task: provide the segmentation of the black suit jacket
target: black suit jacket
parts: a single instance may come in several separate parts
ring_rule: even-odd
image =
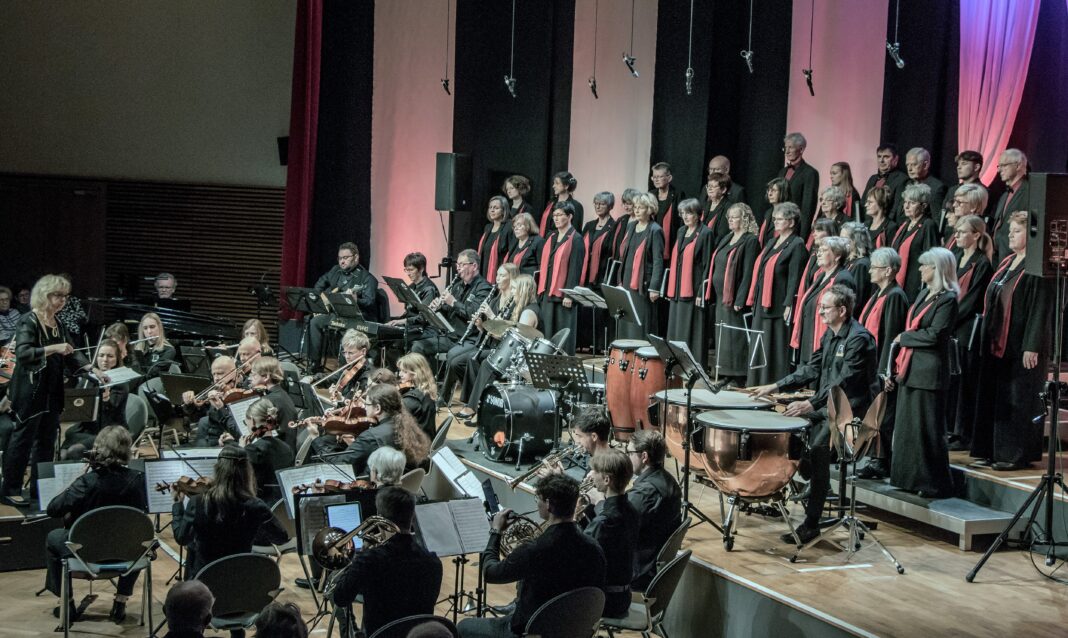
[[[955,326],[958,309],[957,297],[952,293],[943,292],[930,302],[926,299],[927,291],[921,291],[919,299],[910,309],[914,317],[919,315],[927,303],[934,304],[921,318],[916,329],[909,330],[906,323],[906,330],[901,333],[899,342],[902,347],[912,348],[911,362],[904,374],[903,384],[911,388],[937,390],[942,388],[948,377],[948,351]],[[900,376],[903,372],[899,370],[895,373]]]
[[[69,527],[78,517],[92,510],[111,505],[127,505],[147,512],[147,501],[144,476],[142,472],[123,466],[100,468],[80,476],[65,490],[57,495],[47,506],[48,515],[55,518],[63,517],[65,526]]]
[[[993,263],[997,264],[1012,252],[1008,245],[1009,217],[1011,213],[1020,210],[1030,210],[1029,178],[1025,176],[1018,185],[1014,192],[1010,192],[1007,188],[998,201],[991,219],[992,235],[995,246],[995,253]],[[1011,206],[1008,205],[1011,197]]]
[[[639,513],[624,494],[604,499],[595,509],[596,514],[586,527],[585,533],[596,541],[604,553],[606,561],[606,571],[605,586],[606,600],[603,615],[609,617],[625,617],[631,601],[630,588],[633,572],[633,564],[640,523]]]
[[[899,201],[901,193],[904,187],[909,180],[907,174],[899,170],[895,169],[885,175],[885,186],[890,189],[890,195],[889,204],[890,210],[886,212],[886,216],[897,223],[901,220],[897,215],[899,211],[896,211],[896,203]],[[862,194],[862,204],[865,202],[870,191],[874,188],[880,177],[878,173],[870,176]]]
[[[265,396],[274,406],[278,411],[276,430],[280,438],[292,448],[296,449],[296,430],[288,427],[289,422],[298,421],[298,412],[291,398],[283,386],[279,384],[272,387],[266,392]]]
[[[321,292],[337,289],[343,291],[356,286],[364,286],[357,294],[359,307],[362,313],[376,315],[376,296],[378,288],[378,280],[361,266],[357,265],[351,270],[347,272],[336,265],[318,279],[313,287]]]
[[[635,478],[631,489],[627,494],[628,500],[639,514],[640,520],[637,545],[635,552],[632,587],[643,590],[656,572],[656,558],[662,546],[682,522],[682,495],[679,483],[662,467],[648,468]]]
[[[795,169],[792,179],[788,180],[790,187],[790,201],[798,205],[801,214],[798,235],[807,240],[810,233],[811,221],[814,217],[818,202],[819,175],[816,169],[801,159]],[[784,167],[778,172],[778,177],[786,179],[788,167]]]
[[[219,518],[213,512],[209,513],[203,496],[197,495],[190,498],[187,505],[181,501],[174,504],[172,511],[172,525],[176,542],[190,548],[185,567],[185,579],[191,579],[208,563],[223,557],[251,551],[253,540],[262,527],[262,536],[268,543],[283,544],[288,538],[288,534],[274,518],[268,505],[258,497],[239,504]]]
[[[344,454],[338,456],[333,461],[338,464],[352,464],[356,476],[366,475],[367,471],[367,461],[372,452],[380,447],[387,446],[395,446],[392,420],[388,418],[368,429],[362,433],[349,445]]]

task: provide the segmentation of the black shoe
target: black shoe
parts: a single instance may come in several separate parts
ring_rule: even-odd
[[[867,465],[856,472],[857,477],[862,479],[877,480],[885,479],[888,475],[884,460],[882,459],[872,459]]]
[[[977,459],[968,465],[968,467],[975,468],[987,468],[991,467],[993,463],[991,459]]]
[[[490,606],[489,609],[501,616],[507,615],[514,612],[516,607],[516,603],[513,599],[513,601],[505,605],[495,606]]]
[[[3,502],[18,508],[26,508],[31,506],[31,502],[27,499],[20,495],[6,495],[2,497]]]
[[[802,546],[818,536],[820,532],[818,528],[810,528],[807,524],[803,524],[795,529],[796,536]],[[781,542],[795,546],[796,542],[793,534],[785,533],[780,536]]]
[[[310,589],[314,587],[318,587],[318,579],[314,578],[309,581],[309,579],[303,578],[296,578],[295,581],[296,586],[305,589]]]
[[[115,600],[109,614],[109,619],[117,623],[122,622],[126,617],[126,602],[120,602]]]
[[[991,465],[992,469],[996,471],[1012,471],[1024,469],[1029,466],[1027,464],[1008,462],[996,462]]]
[[[966,442],[960,439],[949,441],[948,446],[948,450],[952,452],[959,451],[967,451],[970,449],[970,445]]]

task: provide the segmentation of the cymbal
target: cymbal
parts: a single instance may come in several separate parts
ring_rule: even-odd
[[[522,336],[529,339],[538,339],[543,338],[544,334],[532,327],[522,324],[516,324],[514,327],[520,334]]]
[[[540,331],[524,324],[517,324],[509,321],[497,319],[491,319],[483,322],[482,326],[485,331],[493,337],[498,339],[502,338],[509,329],[514,329],[523,337],[527,339],[538,339],[544,336]]]

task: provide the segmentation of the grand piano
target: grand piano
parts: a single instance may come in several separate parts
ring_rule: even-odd
[[[102,326],[118,321],[132,324],[131,334],[136,334],[136,327],[144,313],[154,312],[159,315],[169,339],[194,342],[217,341],[237,342],[240,338],[240,327],[230,320],[203,314],[147,304],[140,300],[134,300],[127,298],[90,298],[86,300],[89,308],[89,320],[91,324]]]

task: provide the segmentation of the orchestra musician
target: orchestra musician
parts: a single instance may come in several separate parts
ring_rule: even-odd
[[[743,331],[747,327],[745,317],[748,311],[746,296],[751,284],[755,262],[760,252],[760,245],[756,233],[757,228],[752,210],[746,203],[731,205],[727,212],[729,234],[720,241],[710,262],[703,299],[713,307],[708,313],[716,332],[716,368],[718,375],[744,385],[746,375],[749,368],[748,357],[749,334]]]
[[[198,404],[192,391],[186,391],[182,396],[183,410],[188,419],[196,422],[195,446],[200,447],[214,446],[222,434],[226,432],[239,436],[239,431],[231,412],[223,401],[224,393],[237,387],[238,375],[234,361],[231,357],[225,355],[215,358],[210,367],[214,389],[208,393],[204,402]]]
[[[854,281],[857,295],[857,305],[855,309],[858,313],[863,308],[871,294],[870,257],[872,250],[871,236],[866,226],[858,220],[844,223],[840,232],[840,236],[849,240],[849,254],[845,265]]]
[[[1016,211],[1009,218],[1008,246],[1012,252],[999,265],[986,290],[981,335],[981,357],[977,403],[971,455],[978,459],[977,466],[989,465],[1000,472],[1021,469],[1041,459],[1044,423],[1034,419],[1044,413],[1039,394],[1047,377],[1051,335],[1052,281],[1027,272],[1025,266],[1029,220],[1027,211]]]
[[[953,332],[955,328],[960,290],[956,276],[956,260],[951,252],[939,246],[921,254],[919,261],[924,288],[909,309],[904,330],[894,339],[900,347],[894,361],[895,377],[885,382],[886,390],[898,392],[890,469],[890,485],[914,492],[925,498],[944,498],[952,492],[953,484],[950,472],[946,436],[945,406],[950,364]]]
[[[511,221],[512,228],[515,239],[505,259],[518,267],[523,274],[533,275],[538,271],[541,252],[544,241],[538,233],[538,227],[532,215],[526,211],[515,216]]]
[[[769,205],[762,218],[759,233],[760,244],[762,248],[767,245],[769,238],[777,236],[774,231],[773,214],[775,205],[790,201],[790,189],[789,182],[784,178],[776,177],[769,181],[766,188],[765,196],[765,200]]]
[[[829,171],[831,186],[838,188],[844,197],[844,204],[840,209],[850,221],[861,221],[862,201],[859,193],[855,187],[851,170],[849,163],[844,161],[832,164]]]
[[[479,259],[477,251],[465,248],[458,256],[455,263],[457,276],[441,296],[432,301],[430,305],[431,309],[439,311],[453,327],[457,336],[426,336],[415,341],[410,349],[430,359],[440,352],[448,352],[455,344],[454,339],[458,339],[464,332],[473,314],[482,304],[491,292],[492,287],[479,273]],[[441,399],[448,402],[452,398],[443,393]],[[476,335],[471,335],[466,343],[473,343]]]
[[[701,366],[707,360],[708,350],[706,310],[703,295],[714,247],[712,229],[701,224],[701,205],[696,198],[682,200],[678,207],[683,222],[680,228],[671,253],[667,285],[665,295],[669,303],[669,310],[666,336],[668,340],[685,341]]]
[[[365,315],[376,316],[376,298],[378,287],[378,280],[359,264],[359,249],[353,242],[345,242],[338,247],[337,264],[319,278],[313,287],[321,293],[334,292],[351,294],[357,301],[360,311]],[[323,368],[322,340],[333,315],[318,315],[311,319],[309,331],[309,356],[313,374],[322,372]]]
[[[177,284],[177,280],[174,275],[166,272],[162,272],[157,275],[154,280],[154,288],[156,295],[156,300],[170,300],[177,299],[175,295]]]
[[[193,579],[204,566],[222,557],[250,552],[254,539],[273,544],[284,544],[288,538],[287,532],[274,517],[269,506],[257,496],[256,479],[246,449],[233,445],[223,446],[215,465],[211,484],[203,494],[187,496],[174,489],[175,502],[172,508],[172,524],[175,542],[188,548],[184,569],[184,579]]]
[[[370,482],[378,488],[394,485],[400,485],[401,478],[405,471],[406,459],[404,453],[390,446],[383,446],[378,448],[369,456],[367,464]]]
[[[540,306],[540,318],[544,326],[541,330],[547,338],[564,329],[569,329],[567,337],[559,346],[567,354],[574,355],[577,332],[577,310],[573,305],[574,301],[563,294],[562,289],[570,289],[579,285],[585,278],[585,247],[575,227],[575,216],[580,213],[572,203],[565,201],[555,205],[552,212],[553,232],[545,239],[540,260],[541,274],[538,290]]]
[[[657,570],[656,558],[661,548],[671,535],[682,524],[682,489],[672,474],[663,467],[667,449],[663,435],[659,430],[642,429],[634,432],[626,446],[626,451],[634,470],[634,482],[627,494],[627,499],[639,514],[639,527],[632,573],[632,589],[643,592]]]
[[[865,196],[865,211],[866,221],[872,240],[873,245],[876,249],[890,246],[896,233],[897,226],[890,217],[893,193],[888,186],[878,186],[868,190]]]
[[[409,282],[409,286],[423,304],[428,304],[439,295],[438,287],[426,274],[427,261],[425,256],[420,252],[412,252],[405,256],[403,262],[404,273]],[[416,338],[437,335],[436,329],[426,326],[425,320],[419,313],[417,309],[406,304],[404,314],[399,318],[390,320],[387,324],[398,327],[407,326],[409,333],[409,340]]]
[[[12,304],[13,294],[10,288],[4,286],[0,286],[0,343],[5,344],[11,340],[15,334],[15,328],[21,315],[18,309],[14,308]]]
[[[280,424],[290,422],[283,419],[281,410],[268,398],[262,398],[253,402],[246,412],[244,425],[250,433],[241,437],[239,442],[230,432],[222,434],[219,439],[220,446],[230,446],[239,445],[244,448],[256,479],[257,496],[266,502],[273,503],[283,496],[276,478],[276,471],[294,466],[295,449],[281,438]]]
[[[930,248],[941,245],[936,225],[930,217],[931,189],[925,184],[910,184],[904,188],[902,195],[905,219],[895,233],[891,246],[898,252],[902,261],[902,270],[898,272],[898,282],[911,301],[916,299],[921,286],[921,277],[919,265],[919,256]]]
[[[370,342],[366,334],[354,329],[349,329],[344,334],[341,341],[342,360],[341,365],[353,364],[340,375],[329,388],[329,395],[336,401],[343,399],[351,399],[356,395],[363,392],[368,386],[371,369],[367,357],[370,346]]]
[[[875,290],[858,317],[858,321],[872,334],[877,344],[878,358],[878,371],[882,377],[889,368],[890,355],[893,349],[891,345],[904,328],[909,304],[908,298],[897,283],[896,274],[901,266],[901,259],[892,248],[883,247],[875,250],[871,255],[870,278]],[[885,411],[880,426],[880,434],[869,455],[869,463],[856,471],[861,478],[881,480],[889,476],[891,446],[896,416],[896,393],[887,393],[884,402]]]
[[[132,352],[135,368],[144,375],[145,379],[158,377],[161,372],[168,371],[170,364],[174,362],[177,357],[177,352],[174,346],[167,340],[162,321],[158,314],[151,312],[145,314],[140,320],[137,339],[141,342],[133,345]]]
[[[362,401],[367,414],[376,424],[364,431],[348,446],[344,453],[334,459],[335,463],[352,465],[357,476],[366,474],[368,457],[376,449],[383,446],[391,446],[403,452],[406,458],[406,469],[410,470],[425,464],[429,457],[430,440],[413,418],[403,407],[403,400],[397,388],[387,384],[379,384],[368,389]],[[309,426],[309,434],[312,435],[314,426]]]
[[[604,587],[606,564],[604,553],[594,540],[583,534],[574,520],[580,485],[575,479],[562,474],[551,474],[539,480],[535,493],[539,517],[544,520],[543,531],[536,539],[518,547],[503,560],[500,556],[501,538],[512,514],[512,509],[505,509],[494,516],[487,546],[480,559],[486,582],[498,584],[518,582],[518,594],[513,612],[496,618],[466,618],[456,627],[461,638],[512,638],[523,633],[530,616],[542,605],[560,594],[587,586]]]
[[[797,370],[773,383],[752,388],[758,398],[782,390],[792,390],[812,385],[816,386],[816,392],[810,399],[791,402],[783,414],[808,418],[813,424],[809,431],[807,456],[807,469],[810,476],[804,522],[794,531],[801,543],[807,543],[820,534],[819,523],[825,499],[830,489],[830,468],[829,427],[836,426],[827,422],[827,404],[831,388],[839,386],[847,398],[854,415],[863,416],[879,391],[877,372],[877,352],[874,338],[853,316],[854,292],[848,285],[834,284],[822,296],[819,303],[819,311],[827,327],[819,346]],[[794,544],[794,536],[789,533],[782,535],[783,542]]]
[[[397,375],[404,405],[420,425],[424,432],[432,439],[437,432],[436,415],[437,386],[433,374],[425,357],[417,353],[409,353],[396,360]]]
[[[235,364],[239,369],[243,379],[247,376],[251,368],[251,364],[262,355],[262,344],[254,337],[244,337],[238,344],[236,351]],[[239,384],[244,388],[248,384],[243,382]]]
[[[749,360],[758,365],[766,358],[766,365],[749,369],[747,385],[756,385],[784,377],[789,370],[789,330],[801,280],[803,266],[808,257],[804,241],[794,233],[799,223],[800,211],[794,202],[775,204],[772,213],[775,237],[767,243],[755,263],[755,270],[746,305],[754,309],[752,329],[761,331],[762,335],[752,340]],[[762,344],[763,354],[759,349]]]
[[[516,174],[508,177],[502,186],[502,191],[509,200],[509,211],[508,218],[513,219],[519,215],[524,213],[533,215],[534,209],[526,199],[531,190],[531,182],[526,176]]]
[[[552,222],[552,214],[559,204],[570,201],[574,207],[573,222],[577,229],[581,226],[584,215],[583,205],[575,199],[573,194],[577,187],[577,181],[571,173],[566,171],[561,171],[554,175],[552,183],[552,196],[544,209],[538,226],[541,237],[546,238],[553,227]]]
[[[819,310],[820,299],[829,287],[836,284],[842,284],[854,290],[854,304],[856,285],[845,265],[849,252],[849,240],[837,236],[827,236],[817,241],[815,248],[818,269],[813,275],[811,283],[799,294],[794,312],[794,322],[790,346],[797,351],[799,364],[808,361],[814,349],[820,347],[822,336],[827,327]],[[851,312],[855,306],[850,304]]]
[[[127,427],[126,414],[126,405],[129,394],[129,390],[125,383],[100,389],[99,417],[94,421],[76,423],[67,429],[60,450],[60,458],[64,460],[80,460],[86,452],[92,448],[95,439],[103,427],[114,425]],[[105,376],[108,371],[116,367],[118,362],[118,346],[112,339],[104,339],[97,346],[93,378],[84,379],[87,388],[91,384],[100,386],[101,376]],[[137,437],[141,432],[131,432],[131,437]]]
[[[795,232],[806,242],[811,231],[810,222],[816,218],[819,175],[815,168],[804,161],[803,156],[807,147],[807,141],[801,133],[794,132],[786,135],[783,140],[784,166],[779,172],[777,177],[786,179],[790,186],[790,200],[798,207],[799,221]]]
[[[50,531],[46,538],[46,573],[45,588],[57,597],[61,595],[62,559],[73,556],[66,544],[71,525],[83,514],[105,506],[124,505],[147,511],[144,475],[140,472],[127,467],[131,455],[132,440],[125,428],[119,425],[110,425],[103,428],[95,438],[89,457],[89,471],[76,478],[72,484],[47,504],[47,514],[54,518],[63,518],[64,527]],[[112,621],[121,622],[125,617],[125,607],[140,572],[117,578],[115,598],[109,616]],[[70,619],[76,620],[75,608],[72,600]],[[59,617],[59,607],[55,607],[54,616]]]
[[[251,388],[263,392],[263,397],[268,400],[278,412],[274,417],[275,424],[271,429],[291,448],[296,449],[296,432],[287,427],[279,429],[278,424],[284,425],[297,420],[298,412],[291,398],[282,383],[285,377],[279,362],[274,356],[262,356],[253,361],[249,375],[249,384]]]
[[[123,366],[133,368],[133,356],[129,347],[129,330],[125,323],[120,322],[116,322],[111,324],[105,329],[104,338],[115,341],[119,349],[119,366]]]
[[[679,202],[685,199],[685,194],[671,184],[673,178],[670,165],[666,162],[658,162],[651,167],[651,174],[650,178],[653,188],[650,192],[654,197],[656,204],[654,221],[662,228],[665,242],[663,249],[663,258],[667,259],[674,244],[675,236],[680,225],[681,221],[678,209]]]
[[[909,180],[908,175],[899,169],[900,156],[896,145],[889,143],[884,143],[877,146],[876,153],[877,172],[868,178],[863,194],[866,203],[873,190],[886,188],[885,199],[882,205],[883,215],[896,224],[897,220],[895,206],[903,189]],[[876,243],[876,248],[888,245]],[[870,217],[870,212],[866,207],[865,214]],[[877,239],[876,232],[872,230],[873,237]],[[878,227],[870,223],[868,227]]]
[[[17,324],[15,339],[16,364],[8,393],[15,426],[2,457],[3,477],[2,497],[6,503],[19,507],[27,507],[31,503],[21,495],[26,467],[31,461],[31,451],[35,451],[31,467],[31,493],[36,493],[37,463],[53,460],[60,425],[59,418],[64,406],[64,367],[74,372],[88,363],[73,349],[63,325],[54,316],[63,306],[70,292],[70,282],[58,275],[45,275],[36,282],[31,293],[32,311],[23,315]]]
[[[633,475],[633,467],[627,455],[618,450],[609,449],[592,455],[590,474],[594,488],[605,495],[596,508],[595,514],[584,529],[585,534],[597,541],[605,556],[606,570],[604,589],[606,596],[604,611],[601,616],[617,618],[626,616],[631,604],[631,585],[634,561],[640,523],[638,512],[628,499],[626,489]],[[701,206],[696,203],[698,213]]]
[[[642,325],[626,320],[619,322],[618,337],[628,339],[645,339],[647,334],[660,334],[658,311],[656,306],[664,276],[664,254],[665,236],[663,228],[651,218],[658,204],[655,196],[649,193],[636,193],[633,198],[633,218],[627,227],[618,258],[623,264],[619,286],[633,293],[632,298]]]
[[[363,628],[365,635],[371,635],[394,620],[418,614],[432,614],[440,589],[443,571],[441,560],[416,542],[412,532],[415,519],[415,496],[397,485],[379,488],[375,497],[376,514],[395,524],[399,530],[383,543],[367,547],[354,553],[350,564],[341,572],[332,595],[334,604],[339,607],[348,607],[361,595],[363,602]]]
[[[260,345],[263,355],[273,355],[274,351],[269,344],[270,338],[265,326],[261,320],[256,318],[251,318],[246,321],[242,328],[242,339],[250,337],[255,338]]]
[[[481,267],[481,273],[491,284],[495,283],[497,266],[504,261],[512,246],[514,235],[510,226],[507,214],[509,207],[509,201],[503,196],[498,195],[490,198],[487,209],[487,223],[478,244],[478,250]]]

